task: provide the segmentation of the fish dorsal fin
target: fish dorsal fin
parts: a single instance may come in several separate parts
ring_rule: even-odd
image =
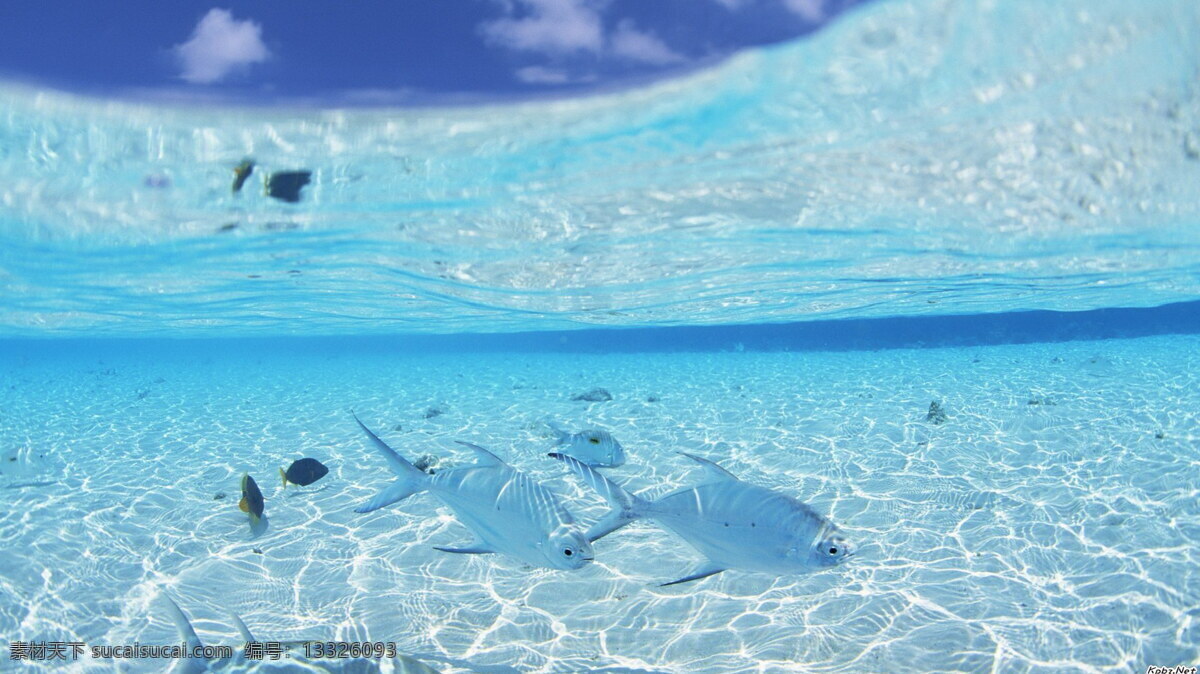
[[[474,451],[478,460],[477,466],[506,465],[504,461],[488,450],[469,442],[461,441],[455,441],[456,443],[466,447]]]
[[[706,476],[714,480],[730,480],[737,481],[737,477],[715,463],[706,459],[684,452],[677,452],[680,454],[700,464],[705,470]]]
[[[246,642],[250,642],[257,641],[244,622],[237,614],[232,611],[227,609],[227,612],[242,638]]]
[[[189,620],[172,598],[165,591],[161,594],[165,600],[168,607],[170,616],[175,626],[179,636],[187,645],[190,651],[203,646]]]

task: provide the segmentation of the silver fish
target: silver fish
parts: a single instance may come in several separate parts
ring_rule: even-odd
[[[551,454],[564,462],[580,477],[605,498],[613,509],[587,532],[588,541],[594,541],[638,519],[652,519],[675,533],[708,559],[691,573],[664,586],[705,578],[728,569],[736,569],[781,575],[806,573],[836,566],[854,555],[854,548],[831,522],[804,503],[775,491],[743,482],[713,462],[688,454],[683,454],[705,468],[707,480],[696,486],[682,488],[651,502],[626,491],[581,462],[563,454]]]
[[[307,656],[304,641],[280,641],[287,660],[272,661],[269,656],[262,658],[247,658],[244,647],[235,649],[232,657],[216,659],[189,656],[203,646],[188,618],[174,601],[164,593],[163,597],[180,639],[188,648],[188,657],[174,659],[170,674],[196,674],[211,672],[292,671],[340,673],[382,672],[381,665],[390,663],[390,671],[400,674],[439,674],[436,670],[415,659],[399,653],[389,657],[311,658]],[[256,639],[239,616],[229,611],[229,616],[241,635],[243,644],[251,642],[265,643]]]
[[[415,493],[429,491],[454,511],[460,521],[474,532],[476,541],[464,548],[435,547],[439,551],[467,554],[501,553],[538,567],[566,570],[579,569],[593,559],[593,551],[581,528],[550,491],[524,474],[514,469],[482,447],[464,442],[458,443],[473,450],[479,460],[476,464],[446,469],[430,475],[420,471],[381,440],[355,416],[356,421],[400,479],[354,512],[369,512],[399,501]]]
[[[587,429],[574,433],[570,433],[551,422],[546,422],[555,435],[555,446],[566,446],[561,452],[593,467],[617,467],[623,465],[626,461],[625,451],[618,441],[607,431],[599,429]]]

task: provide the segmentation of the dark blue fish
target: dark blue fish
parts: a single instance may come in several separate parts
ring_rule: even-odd
[[[273,173],[268,176],[265,186],[266,194],[273,198],[290,203],[298,203],[301,197],[300,193],[302,188],[311,182],[311,171],[305,170],[283,171]]]
[[[303,458],[292,463],[290,467],[285,470],[280,467],[280,474],[282,478],[284,489],[289,483],[301,486],[308,486],[319,480],[329,472],[328,468],[319,461],[312,458]]]

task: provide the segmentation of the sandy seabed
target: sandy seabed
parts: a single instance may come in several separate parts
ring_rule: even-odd
[[[333,353],[220,349],[148,355],[49,354],[4,357],[0,372],[0,651],[19,640],[81,641],[91,645],[179,641],[158,597],[165,589],[189,612],[205,644],[240,642],[224,610],[238,612],[260,639],[385,640],[445,671],[1088,671],[1196,663],[1200,648],[1200,336],[1170,336],[1127,340],[865,352],[586,355]],[[478,442],[548,486],[587,524],[604,512],[600,500],[550,458],[544,420],[609,429],[625,445],[631,460],[607,475],[650,497],[702,477],[677,449],[711,458],[743,479],[794,495],[831,517],[858,544],[858,555],[839,568],[807,576],[779,577],[732,571],[698,582],[660,589],[656,584],[686,575],[701,558],[682,541],[651,523],[638,523],[596,543],[597,562],[578,572],[532,569],[505,557],[450,555],[430,547],[470,542],[470,533],[429,493],[364,516],[352,511],[392,479],[349,416],[352,408],[403,454],[440,456],[444,466],[473,460],[453,440]],[[263,488],[270,528],[255,538],[237,506],[240,476],[248,470]],[[277,469],[305,455],[328,463],[330,476],[310,487],[281,489]],[[84,661],[75,670],[158,671],[158,662]],[[571,401],[572,396],[596,386],[612,392],[609,402]],[[941,425],[925,420],[935,399],[948,415]]]

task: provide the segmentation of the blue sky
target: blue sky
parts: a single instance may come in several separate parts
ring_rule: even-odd
[[[358,0],[343,2],[300,0],[228,3],[187,0],[0,2],[0,77],[89,94],[357,104],[376,104],[571,93],[585,89],[622,86],[711,63],[742,48],[787,40],[812,31],[861,0]]]

